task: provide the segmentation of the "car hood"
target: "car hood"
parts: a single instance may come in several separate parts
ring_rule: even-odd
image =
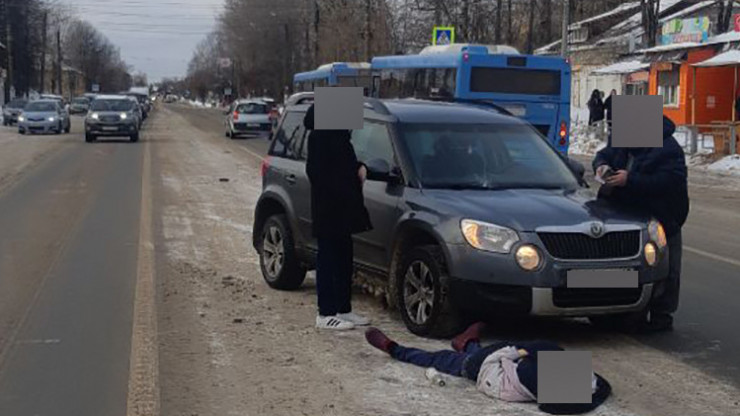
[[[596,200],[594,192],[586,188],[574,191],[535,189],[482,190],[431,190],[427,189],[423,191],[429,204],[427,208],[446,217],[460,217],[493,223],[511,228],[518,231],[531,232],[542,226],[566,226],[579,224],[590,221],[599,221],[610,224],[645,224],[650,218],[633,212],[619,211],[602,200]]]

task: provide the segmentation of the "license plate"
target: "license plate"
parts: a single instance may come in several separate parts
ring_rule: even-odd
[[[506,106],[502,106],[513,115],[517,117],[524,117],[526,114],[526,107],[521,105],[504,105]]]
[[[258,123],[247,123],[247,127],[258,127],[261,125]]]
[[[103,127],[103,131],[117,131],[118,129],[118,128],[114,126],[112,127]]]
[[[585,269],[567,270],[567,288],[638,288],[638,271],[631,269],[598,269],[594,270]]]

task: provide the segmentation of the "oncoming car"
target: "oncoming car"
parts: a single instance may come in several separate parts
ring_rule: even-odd
[[[659,222],[635,213],[619,212],[595,197],[583,179],[583,166],[562,156],[539,132],[522,120],[485,106],[412,100],[365,99],[364,129],[352,131],[352,142],[359,160],[369,168],[363,195],[375,229],[354,236],[354,270],[367,281],[382,286],[389,304],[398,308],[407,327],[416,334],[427,336],[451,336],[471,314],[481,318],[501,314],[590,317],[595,324],[621,320],[647,309],[653,297],[661,290],[668,273],[665,235]],[[272,288],[288,290],[300,287],[308,270],[314,268],[317,245],[311,234],[310,187],[305,171],[308,135],[301,123],[308,105],[299,100],[287,108],[263,165],[263,189],[256,206],[253,228],[253,244],[259,253],[263,277]],[[618,271],[621,281],[603,288],[602,275]]]
[[[29,101],[21,98],[16,98],[7,103],[3,108],[3,126],[9,126],[17,123],[19,114],[21,113],[28,102]]]
[[[29,102],[18,116],[18,130],[20,134],[33,133],[50,133],[61,134],[62,132],[69,133],[71,126],[69,117],[65,110],[61,107],[59,101],[50,99],[42,99]]]
[[[139,139],[139,128],[140,122],[136,102],[125,96],[115,96],[117,95],[106,96],[100,95],[92,102],[89,113],[85,119],[85,138],[86,142],[92,142],[101,136],[124,136],[129,137],[131,142],[137,142]]]

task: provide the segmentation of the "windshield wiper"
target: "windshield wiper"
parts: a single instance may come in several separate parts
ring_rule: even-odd
[[[490,186],[489,189],[501,190],[506,189],[534,189],[553,190],[566,189],[562,186],[558,185],[528,184],[495,184],[497,185]]]
[[[434,189],[466,190],[488,190],[492,188],[485,184],[478,182],[451,182],[449,183],[428,183],[424,185],[425,188]]]

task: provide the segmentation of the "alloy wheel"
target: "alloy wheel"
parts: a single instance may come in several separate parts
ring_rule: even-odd
[[[273,225],[269,227],[263,238],[262,250],[263,262],[269,278],[274,279],[279,276],[284,264],[284,240],[281,232],[278,227]]]
[[[403,290],[404,302],[408,317],[417,325],[424,325],[430,317],[433,309],[435,296],[434,279],[433,275],[429,268],[424,262],[417,260],[409,265],[405,274]]]

